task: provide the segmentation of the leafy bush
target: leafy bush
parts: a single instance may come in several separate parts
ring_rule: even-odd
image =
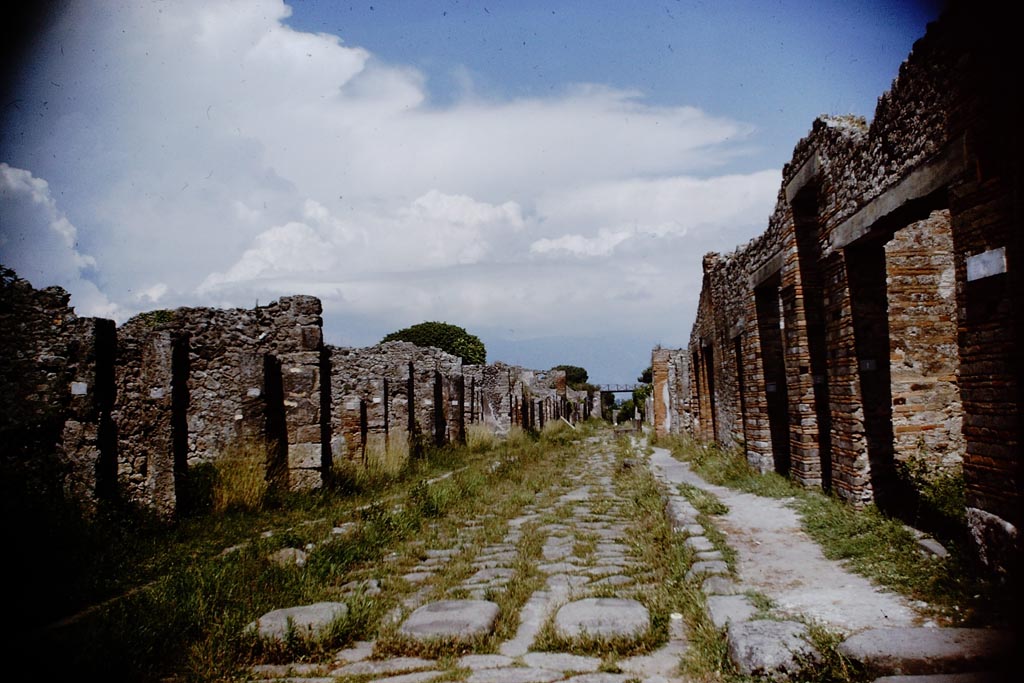
[[[453,355],[459,356],[465,364],[480,365],[486,363],[486,350],[484,344],[478,337],[467,332],[464,328],[442,322],[431,321],[422,323],[391,333],[384,337],[382,342],[397,341],[406,341],[422,347],[435,347]]]

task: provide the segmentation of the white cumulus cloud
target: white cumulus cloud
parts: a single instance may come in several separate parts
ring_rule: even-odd
[[[517,330],[551,334],[603,331],[606,315],[657,326],[684,339],[689,322],[676,293],[699,280],[699,254],[709,248],[726,249],[760,231],[771,209],[779,181],[777,171],[723,174],[755,133],[754,126],[688,106],[652,105],[641,92],[591,84],[566,84],[545,97],[480,97],[470,88],[445,107],[432,105],[426,77],[410,65],[389,63],[333,34],[300,32],[285,24],[291,9],[279,0],[73,3],[48,36],[20,92],[24,104],[7,112],[9,130],[4,155],[3,254],[44,284],[67,282],[79,305],[89,297],[89,311],[123,315],[151,305],[246,304],[284,294],[309,293],[323,297],[334,330],[358,325],[371,332],[344,341],[365,344],[402,324],[449,317],[470,328],[516,317]],[[621,292],[609,293],[609,277],[621,284]],[[551,302],[571,302],[571,316]]]

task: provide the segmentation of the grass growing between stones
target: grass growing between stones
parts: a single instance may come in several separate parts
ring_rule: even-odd
[[[175,527],[111,525],[109,533],[97,525],[77,564],[64,564],[66,585],[76,587],[95,583],[79,602],[67,603],[64,609],[76,609],[86,600],[114,599],[85,613],[68,625],[44,631],[30,629],[15,641],[20,660],[37,675],[55,677],[73,670],[79,677],[145,681],[174,676],[184,680],[220,680],[233,677],[253,664],[320,660],[352,640],[373,637],[385,613],[410,591],[406,583],[392,576],[417,546],[417,538],[437,527],[457,528],[468,515],[491,511],[509,515],[534,499],[567,451],[553,457],[549,444],[524,435],[477,452],[451,448],[434,451],[397,472],[359,474],[341,482],[341,487],[308,494],[270,493],[261,509],[232,508],[224,514],[183,518]],[[247,625],[266,611],[324,600],[346,601],[350,613],[316,640],[288,639],[281,644],[262,641],[246,631]],[[521,586],[514,582],[499,601],[504,613],[515,615],[531,589],[528,575]],[[342,587],[351,580],[383,577],[381,595],[351,597]],[[267,556],[280,548],[308,549],[305,566],[277,566]],[[429,484],[425,482],[455,469],[455,476]],[[76,570],[101,574],[77,576]]]
[[[487,468],[488,478],[482,484],[487,495],[473,494],[464,497],[457,508],[440,521],[431,545],[449,547],[459,543],[460,551],[422,589],[427,592],[420,603],[436,600],[468,598],[470,592],[460,586],[478,569],[472,563],[488,546],[502,543],[510,519],[519,514],[525,505],[547,506],[553,503],[552,495],[547,489],[563,469],[571,453],[561,430],[543,431],[537,439],[520,430],[498,445],[491,453],[497,464]],[[520,539],[515,546],[516,558],[509,566],[515,573],[505,585],[488,589],[483,597],[496,603],[500,609],[493,632],[489,636],[467,640],[441,639],[424,643],[402,636],[398,630],[398,621],[384,626],[377,635],[375,654],[382,656],[418,655],[439,658],[450,658],[469,653],[495,653],[500,642],[513,638],[518,627],[520,610],[532,594],[543,586],[543,578],[535,569],[541,550],[541,539],[535,534],[536,522],[522,525]],[[485,520],[477,533],[466,535],[466,520]],[[411,606],[402,612],[412,612]]]
[[[655,576],[652,601],[660,605],[663,614],[656,626],[666,629],[671,613],[681,614],[686,626],[689,645],[680,664],[680,671],[688,680],[703,681],[715,681],[724,680],[735,675],[734,668],[729,658],[725,638],[708,618],[701,586],[702,576],[686,581],[686,574],[695,560],[694,552],[684,544],[685,535],[674,532],[665,510],[665,498],[660,486],[645,466],[619,470],[615,481],[621,490],[630,492],[631,517],[640,521],[633,544],[635,549],[647,565],[653,568]],[[620,449],[620,457],[628,457],[632,453]]]
[[[887,516],[873,506],[858,511],[834,497],[812,490],[804,489],[774,473],[761,474],[750,467],[742,453],[722,449],[715,445],[703,445],[688,437],[673,437],[661,440],[660,445],[669,448],[676,458],[690,463],[696,473],[709,482],[766,497],[793,499],[792,506],[799,512],[804,529],[819,543],[828,558],[843,561],[853,570],[892,590],[927,604],[927,610],[940,623],[954,625],[989,625],[1009,622],[1012,616],[1005,613],[1006,601],[1000,604],[997,587],[983,581],[972,568],[967,548],[952,543],[950,557],[940,558],[922,553],[913,535],[901,521]]]

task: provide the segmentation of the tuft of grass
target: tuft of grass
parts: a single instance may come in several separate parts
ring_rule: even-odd
[[[219,514],[234,510],[257,511],[263,508],[269,488],[267,476],[268,463],[275,446],[266,442],[252,439],[242,439],[229,444],[214,463],[215,473],[212,502],[213,510]]]
[[[371,434],[367,436],[366,452],[366,469],[384,478],[395,478],[407,467],[410,457],[410,451],[408,437],[405,430],[400,428],[391,430],[390,435],[378,434]]]
[[[787,479],[773,472],[762,474],[753,469],[738,449],[724,450],[716,444],[703,444],[686,435],[674,435],[659,440],[659,445],[668,448],[677,459],[690,463],[696,473],[707,481],[757,495],[774,498],[786,498],[793,495],[793,486]]]
[[[683,483],[678,485],[679,492],[701,513],[705,515],[714,516],[723,515],[729,513],[729,508],[724,504],[713,494],[697,487],[692,485]]]
[[[493,430],[481,421],[467,425],[466,436],[467,447],[471,452],[478,453],[487,452],[493,450],[498,440]]]

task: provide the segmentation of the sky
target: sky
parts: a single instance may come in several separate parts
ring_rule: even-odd
[[[871,119],[876,102],[940,8],[935,2],[831,1],[510,1],[114,0],[54,2],[47,12],[5,23],[11,33],[0,106],[0,262],[38,287],[58,285],[70,291],[77,313],[124,320],[141,311],[182,306],[255,306],[288,294],[313,294],[323,300],[325,340],[340,346],[369,346],[394,330],[432,319],[460,325],[484,340],[489,359],[544,369],[560,364],[583,365],[594,382],[632,382],[649,363],[652,347],[687,345],[701,285],[701,256],[708,251],[729,252],[763,231],[777,198],[784,164],[817,115],[853,113]]]

